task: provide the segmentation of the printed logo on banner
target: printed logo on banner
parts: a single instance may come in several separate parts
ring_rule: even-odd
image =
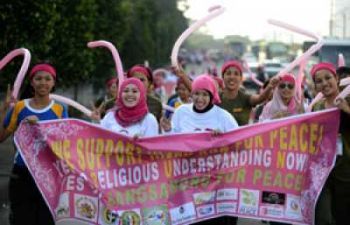
[[[98,199],[95,197],[93,197],[85,195],[75,194],[74,197],[74,207],[75,217],[91,221],[96,222],[97,222],[97,213]]]
[[[284,210],[283,206],[277,205],[271,205],[269,206],[261,206],[260,209],[260,216],[264,216],[278,218],[282,218],[284,215]]]
[[[101,203],[100,202],[99,217],[99,224],[104,225],[119,225],[121,220],[121,215],[117,212],[111,210],[107,208]]]
[[[176,225],[188,222],[192,220],[196,219],[196,215],[195,208],[193,202],[189,202],[187,203],[186,203],[177,207],[170,209],[171,224],[174,225]]]
[[[258,215],[259,197],[259,192],[258,190],[240,189],[239,208],[239,213],[240,213],[248,215]]]
[[[214,201],[215,199],[215,191],[211,192],[205,192],[197,193],[193,194],[194,203],[197,205],[209,203]]]
[[[287,195],[287,199],[286,210],[285,214],[286,218],[295,219],[297,219],[301,220],[302,218],[300,202],[300,198],[299,196],[291,195]]]
[[[169,217],[168,214],[168,210],[167,206],[163,205],[159,206],[157,206],[149,208],[144,208],[142,211],[144,225],[169,225],[170,223]]]
[[[210,216],[215,214],[214,204],[209,204],[211,205],[203,205],[196,208],[197,210],[197,214],[199,218],[206,217]]]
[[[132,210],[118,211],[118,214],[121,215],[121,221],[120,225],[141,225],[141,220],[140,209],[134,209]]]
[[[238,189],[236,188],[229,188],[225,189],[221,189],[217,190],[217,198],[215,199],[220,200],[237,200],[238,198]]]
[[[70,216],[69,197],[69,193],[67,192],[65,192],[60,195],[60,196],[57,208],[55,209],[56,219],[65,218]]]
[[[262,203],[273,204],[284,205],[285,203],[286,195],[284,193],[280,193],[274,192],[263,191],[262,196]]]
[[[237,211],[237,202],[220,202],[222,203],[217,203],[216,205],[217,213],[236,213]]]

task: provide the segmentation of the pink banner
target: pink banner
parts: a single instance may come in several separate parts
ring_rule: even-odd
[[[21,124],[15,135],[15,142],[58,224],[92,224],[111,225],[142,224],[146,225],[169,224],[185,224],[225,215],[301,224],[312,224],[316,200],[334,163],[336,152],[336,144],[339,122],[339,110],[328,110],[244,127],[214,138],[210,133],[183,134],[140,139],[136,141],[83,121],[71,119],[47,121],[37,125]]]

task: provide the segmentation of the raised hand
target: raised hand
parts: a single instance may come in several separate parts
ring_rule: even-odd
[[[0,109],[2,112],[6,112],[9,108],[11,105],[15,104],[17,100],[13,97],[11,88],[10,84],[8,84],[7,89],[7,90],[4,102],[2,104]]]
[[[95,122],[99,123],[99,122],[101,119],[101,113],[103,109],[105,104],[104,103],[103,101],[97,108],[93,103],[91,103],[92,111],[91,116],[90,114],[90,119]]]
[[[350,107],[349,102],[342,98],[338,98],[335,103],[335,104],[337,107],[339,109],[345,112],[346,113],[350,114]]]

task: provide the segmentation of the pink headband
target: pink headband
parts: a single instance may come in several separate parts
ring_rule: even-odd
[[[106,85],[108,88],[112,86],[112,85],[117,83],[118,79],[119,78],[113,77],[111,78],[106,81]]]
[[[200,75],[193,81],[192,86],[192,93],[199,90],[205,90],[210,92],[213,97],[212,103],[217,104],[221,103],[220,97],[219,96],[218,91],[216,87],[215,82],[211,77],[210,75],[204,74],[202,75]]]
[[[38,64],[33,67],[30,72],[29,75],[30,81],[36,73],[40,71],[44,71],[50,74],[55,80],[56,78],[56,72],[55,68],[48,64],[44,64],[46,63],[42,64]]]
[[[295,77],[291,74],[286,74],[281,76],[281,81],[287,82],[290,83],[295,84]]]
[[[237,69],[237,71],[238,69],[241,75],[243,74],[243,68],[240,62],[234,60],[232,61],[228,61],[222,66],[222,70],[221,71],[222,75],[224,74],[229,67],[233,67]]]
[[[311,75],[314,80],[315,78],[315,76],[318,71],[321,70],[325,69],[326,70],[330,71],[335,77],[336,75],[336,71],[335,67],[332,63],[326,62],[322,62],[320,63],[319,63],[313,66],[310,72]]]
[[[130,69],[129,70],[127,73],[127,77],[132,77],[132,74],[136,72],[142,73],[143,74],[147,76],[148,80],[153,81],[152,72],[149,68],[139,65],[136,65],[134,66]]]

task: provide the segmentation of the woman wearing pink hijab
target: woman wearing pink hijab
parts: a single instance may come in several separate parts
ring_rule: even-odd
[[[189,104],[184,104],[177,108],[172,117],[171,122],[164,119],[161,122],[161,126],[165,132],[182,133],[188,133],[208,131],[217,132],[227,132],[238,127],[238,124],[231,114],[216,105],[221,102],[215,82],[209,75],[200,75],[192,82],[192,99],[193,103]]]
[[[281,77],[278,87],[274,91],[273,96],[271,101],[266,104],[260,117],[258,121],[262,121],[280,118],[298,114],[303,112],[303,109],[301,105],[297,100],[296,95],[296,88],[295,86],[296,82],[294,76],[291,74],[286,74]]]
[[[238,124],[234,118],[230,113],[216,105],[221,102],[216,83],[210,75],[199,75],[192,83],[192,103],[188,104],[183,104],[176,109],[170,121],[166,119],[162,119],[160,124],[164,132],[179,133],[210,132],[214,135],[216,135],[222,132],[227,132],[239,127]],[[211,219],[192,224],[194,225],[226,224],[227,217],[221,217],[217,218]]]
[[[127,78],[122,84],[119,91],[118,96],[116,103],[116,110],[111,111],[106,114],[104,118],[100,122],[101,126],[112,131],[129,136],[138,137],[145,137],[154,136],[158,135],[158,129],[159,129],[157,121],[154,115],[150,114],[148,109],[146,99],[146,91],[144,86],[141,81],[135,78]]]

